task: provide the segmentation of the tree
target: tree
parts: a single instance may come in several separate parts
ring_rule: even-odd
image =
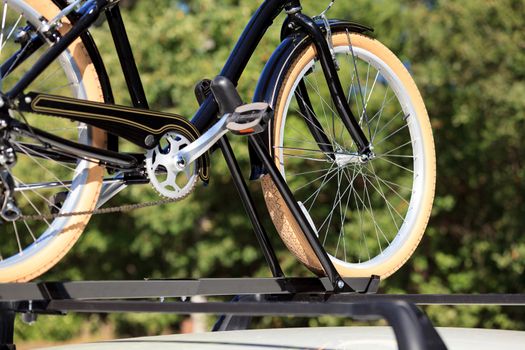
[[[383,292],[449,293],[520,292],[525,288],[525,236],[525,175],[523,143],[525,124],[525,34],[523,27],[525,4],[520,0],[504,0],[496,2],[462,1],[416,1],[356,0],[351,2],[337,2],[329,14],[333,18],[347,18],[374,26],[374,36],[387,45],[409,65],[425,100],[434,128],[438,161],[438,184],[434,210],[426,236],[408,264],[380,286]],[[109,279],[155,277],[199,277],[268,276],[269,274],[220,156],[214,154],[212,161],[212,180],[208,187],[201,187],[183,203],[120,214],[118,218],[97,217],[66,259],[46,275],[44,279]],[[195,83],[203,77],[213,77],[218,73],[246,22],[258,4],[250,2],[201,0],[183,2],[165,0],[137,1],[123,13],[152,108],[177,112],[190,117],[198,106],[191,92]],[[439,307],[426,310],[438,325],[454,325],[525,329],[524,311],[512,309],[471,307],[446,309]],[[279,41],[280,16],[256,52],[238,86],[245,101],[249,101],[260,71]],[[117,59],[107,38],[107,28],[101,26],[93,31],[111,77],[118,103],[128,102]],[[147,187],[127,189],[113,204],[158,199],[157,195]],[[275,234],[271,233],[282,263],[289,274],[309,275],[285,250]],[[145,332],[145,328],[130,318],[119,320],[121,334]],[[234,148],[242,156],[241,165],[247,175],[246,153],[243,140],[235,139]],[[154,333],[163,327],[177,328],[179,318],[172,318],[149,330]],[[319,13],[326,4],[304,2],[307,14]],[[258,195],[258,206],[263,212],[264,204]],[[250,186],[257,193],[259,184],[255,183]]]

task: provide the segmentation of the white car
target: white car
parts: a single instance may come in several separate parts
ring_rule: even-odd
[[[197,350],[296,350],[303,349],[358,350],[368,350],[399,349],[392,328],[388,327],[326,327],[324,328],[295,328],[233,331],[198,333],[134,338],[92,343],[54,347],[46,349],[67,350],[113,350],[117,349],[138,350],[163,350],[174,349]],[[515,350],[525,350],[525,332],[515,331],[462,328],[436,328],[449,350],[492,350],[496,349]]]

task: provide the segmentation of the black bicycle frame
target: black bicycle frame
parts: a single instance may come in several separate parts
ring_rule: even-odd
[[[291,21],[308,35],[316,46],[335,106],[344,123],[362,154],[368,151],[368,142],[346,102],[345,95],[340,83],[335,66],[331,58],[331,54],[325,39],[321,31],[314,21],[300,12],[300,1],[266,0],[261,5],[251,19],[237,42],[220,74],[232,81],[236,85],[252,55],[266,31],[272,24],[274,19],[285,9],[288,13]],[[10,91],[6,92],[6,97],[11,100],[21,95],[26,88],[75,40],[89,28],[102,12],[106,10],[106,15],[134,107],[147,109],[148,105],[141,80],[133,57],[131,48],[119,10],[117,2],[109,0],[88,0],[77,13],[78,19],[70,31],[66,34],[49,49],[44,54]],[[216,120],[218,109],[217,104],[210,95],[203,103],[190,121],[196,128],[201,133],[211,126]],[[127,118],[123,118],[117,125],[110,124],[96,125],[110,132],[118,135]],[[140,133],[131,141],[145,148],[151,148],[153,143],[143,142],[149,135]],[[327,142],[321,135],[314,135],[321,145]],[[73,115],[79,111],[73,110],[68,115]],[[139,120],[139,123],[146,122],[146,120]]]
[[[54,116],[65,117],[97,126],[113,134],[124,137],[145,148],[152,148],[165,131],[170,127],[187,132],[190,139],[207,130],[217,119],[218,105],[211,95],[206,98],[191,120],[191,124],[178,115],[149,111],[147,101],[118,6],[118,0],[89,0],[74,14],[75,22],[70,31],[65,34],[39,58],[34,65],[5,96],[10,104],[16,103],[19,109],[43,113]],[[130,94],[134,108],[106,104],[35,93],[23,94],[24,90],[64,51],[79,37],[84,35],[86,31],[105,10],[106,15]],[[369,152],[367,140],[346,100],[328,44],[319,26],[310,18],[302,14],[300,0],[265,0],[250,20],[231,53],[220,74],[228,79],[236,86],[244,70],[260,41],[277,16],[284,10],[289,15],[288,23],[293,24],[295,30],[309,37],[315,46],[335,107],[362,155]],[[249,136],[250,144],[268,171],[316,254],[335,291],[349,290],[349,286],[340,277],[274,163],[261,137]],[[134,161],[125,154],[78,145],[79,152],[89,153],[91,158],[99,159],[105,164],[123,164],[128,167],[133,166]],[[62,143],[58,137],[39,131],[38,136],[49,140],[56,144]],[[226,158],[234,159],[230,149],[223,141],[221,145]],[[313,133],[314,137],[320,145],[328,143],[322,133]],[[241,191],[245,186],[237,175],[237,186]],[[65,140],[62,144],[74,149],[74,143]],[[271,260],[276,260],[271,252],[265,252],[265,256]],[[276,265],[272,270],[275,276],[281,273]],[[244,196],[243,200],[248,206],[252,206],[248,197]],[[316,117],[313,113],[309,116],[313,121]],[[231,162],[230,167],[235,170],[235,163]],[[52,0],[63,4],[64,0]],[[202,179],[206,179],[206,174],[201,174]],[[201,164],[207,165],[205,160]]]

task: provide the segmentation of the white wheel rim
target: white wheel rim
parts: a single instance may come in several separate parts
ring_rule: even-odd
[[[413,191],[411,195],[405,219],[395,237],[387,247],[379,254],[367,261],[356,263],[346,262],[329,254],[333,261],[344,268],[357,270],[362,269],[373,269],[390,260],[408,241],[412,231],[416,229],[418,218],[421,214],[422,202],[424,201],[425,173],[424,149],[421,125],[417,119],[413,117],[416,113],[414,102],[410,100],[408,91],[404,89],[401,81],[387,64],[377,56],[362,48],[353,46],[354,53],[357,58],[368,61],[374,68],[378,69],[387,80],[403,108],[403,112],[408,116],[408,130],[413,141],[412,150],[414,158],[413,167]],[[299,83],[305,74],[311,69],[315,62],[312,60],[305,66],[297,77],[291,89],[284,106],[281,125],[279,132],[278,149],[274,151],[282,161],[284,158],[284,136],[286,120],[292,99]],[[349,51],[348,46],[339,46],[334,48],[336,53],[345,53]],[[280,171],[286,179],[286,172],[284,168],[284,162],[281,162]]]
[[[22,263],[31,259],[53,242],[54,238],[68,227],[73,219],[72,217],[62,217],[56,219],[49,223],[49,227],[37,237],[34,242],[24,247],[21,253],[5,258],[0,261],[0,271],[3,269],[11,269]],[[71,190],[60,210],[60,213],[73,212],[85,193],[89,170],[94,163],[84,160],[77,163],[71,185]],[[68,81],[71,85],[73,96],[80,99],[86,99],[87,95],[84,87],[82,83],[82,75],[69,51],[66,51],[60,55],[58,59],[65,75]],[[41,24],[38,21],[42,16],[26,3],[18,0],[7,0],[6,4],[12,6],[11,10],[19,13],[24,16],[28,22],[35,26]],[[79,127],[79,142],[89,144],[92,142],[91,135],[85,128]]]

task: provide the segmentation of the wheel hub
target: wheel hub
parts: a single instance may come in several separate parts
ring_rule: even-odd
[[[368,154],[351,153],[345,152],[336,152],[335,155],[335,160],[334,160],[338,167],[342,168],[347,166],[351,164],[362,164],[366,163],[375,158],[375,155],[372,151]]]

